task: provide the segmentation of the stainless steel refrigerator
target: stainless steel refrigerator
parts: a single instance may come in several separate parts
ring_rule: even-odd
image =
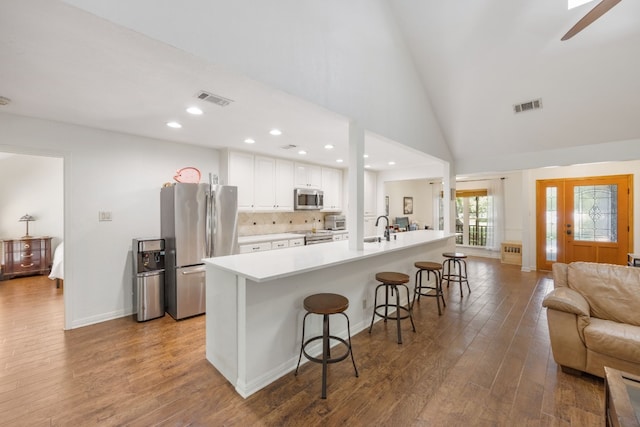
[[[212,257],[238,253],[237,232],[237,187],[207,184],[177,183],[161,189],[161,235],[165,242],[165,300],[167,312],[177,320],[205,313],[205,269],[202,259]]]

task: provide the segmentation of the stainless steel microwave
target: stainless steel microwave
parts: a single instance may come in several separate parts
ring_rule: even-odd
[[[295,188],[294,191],[294,210],[318,210],[323,209],[323,191],[314,189],[302,188]]]

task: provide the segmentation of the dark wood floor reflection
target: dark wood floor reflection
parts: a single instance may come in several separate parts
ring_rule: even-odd
[[[169,317],[139,324],[129,317],[64,332],[62,291],[44,276],[0,282],[0,426],[122,426],[250,426],[337,426],[429,426],[452,425],[512,426],[516,425],[603,426],[603,380],[591,377],[575,377],[561,373],[551,357],[543,298],[553,285],[547,273],[523,273],[518,266],[502,265],[497,260],[469,259],[469,271],[472,293],[461,298],[456,286],[444,291],[447,307],[439,318],[434,298],[423,299],[414,311],[417,333],[410,332],[410,323],[404,325],[402,346],[396,343],[394,325],[375,327],[372,336],[365,330],[352,339],[360,377],[355,379],[351,363],[345,362],[330,366],[328,400],[319,399],[321,366],[309,363],[302,366],[299,376],[288,375],[245,400],[241,398],[204,357],[204,316],[177,322]]]

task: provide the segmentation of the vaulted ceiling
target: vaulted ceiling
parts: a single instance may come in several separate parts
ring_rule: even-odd
[[[594,147],[640,147],[640,0],[625,0],[572,39],[560,42],[562,35],[593,6],[594,2],[568,11],[565,0],[466,0],[450,1],[380,0],[381,8],[395,25],[414,66],[452,159],[464,173],[552,165],[554,153],[578,153]],[[0,107],[0,112],[36,117],[185,143],[246,149],[284,157],[298,158],[297,148],[308,150],[307,161],[335,165],[337,157],[345,157],[348,117],[238,73],[163,40],[163,34],[147,32],[144,20],[114,23],[118,11],[100,9],[108,3],[92,0],[25,0],[18,2],[4,0],[0,2],[0,95],[11,99],[11,104]],[[399,144],[387,135],[367,133],[367,146],[374,169],[385,170],[389,159],[395,157],[404,168],[433,162],[431,155]],[[186,116],[182,110],[193,102],[196,90],[211,88],[234,101],[230,107],[202,104],[206,119]],[[241,14],[212,16],[211,29],[227,21],[241,28],[247,21]],[[542,109],[515,114],[513,105],[540,98]],[[130,4],[147,4],[145,20],[154,21],[162,6],[155,2],[139,0]],[[179,40],[182,26],[165,26],[165,35]],[[168,129],[166,120],[183,120],[183,130]],[[271,127],[283,128],[283,135],[277,139],[266,134]],[[108,18],[102,19],[67,4],[71,3]],[[318,148],[329,142],[337,146],[332,153]],[[241,142],[249,136],[257,140],[250,148]],[[297,17],[279,14],[278,18],[293,23]],[[185,8],[201,3],[194,0],[178,3]],[[279,11],[286,10],[287,0],[278,1]],[[385,103],[371,93],[370,103]],[[293,151],[280,148],[289,144],[298,146]],[[253,11],[239,6],[248,16]],[[220,44],[235,42],[218,38]],[[247,0],[233,4],[249,5]],[[368,3],[359,2],[364,11]]]

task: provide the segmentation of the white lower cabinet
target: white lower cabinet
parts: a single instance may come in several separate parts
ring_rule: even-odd
[[[299,238],[287,239],[282,239],[252,243],[247,243],[239,245],[240,253],[246,253],[263,251],[279,249],[290,247],[305,246],[305,241],[303,236]]]
[[[270,242],[262,242],[260,243],[248,244],[240,245],[239,248],[241,254],[244,253],[256,252],[270,250],[272,249],[272,243]]]
[[[271,247],[271,249],[278,249],[285,248],[289,247],[289,241],[287,240],[279,240],[281,241],[276,241],[272,242]]]
[[[290,239],[289,242],[289,246],[293,247],[294,246],[304,246],[305,244],[304,238],[297,238],[295,239]]]
[[[348,239],[348,233],[344,232],[346,233],[338,233],[333,235],[333,241],[349,240]]]

